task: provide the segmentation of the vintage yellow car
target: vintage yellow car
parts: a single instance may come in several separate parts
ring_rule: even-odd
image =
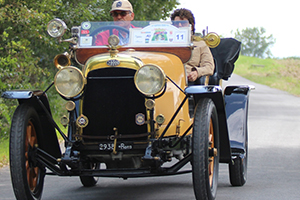
[[[54,58],[54,64],[58,71],[53,81],[46,90],[21,90],[7,91],[2,94],[3,98],[16,99],[20,102],[13,116],[10,135],[10,165],[13,188],[17,199],[41,199],[45,175],[79,176],[82,184],[87,187],[96,185],[98,177],[119,177],[124,178],[174,175],[186,173],[192,174],[195,199],[215,199],[217,189],[219,163],[227,163],[229,167],[231,185],[240,186],[245,184],[247,175],[248,145],[247,120],[249,93],[252,87],[247,85],[228,86],[223,90],[220,81],[229,78],[234,68],[234,63],[239,55],[240,43],[233,38],[220,39],[217,34],[211,33],[203,37],[192,36],[190,27],[175,27],[172,22],[151,21],[133,21],[131,29],[125,29],[115,22],[84,22],[79,26],[71,27],[71,38],[63,39],[67,26],[60,18],[49,21],[47,33],[61,42],[70,42],[69,51],[58,55]],[[211,49],[216,63],[215,75],[208,77],[202,77],[202,83],[189,86],[184,65],[191,57],[193,50],[193,40],[204,40]],[[57,123],[52,117],[46,91],[54,86],[60,95],[66,101],[65,108],[68,114]],[[58,123],[67,127],[67,132],[60,130]],[[59,143],[57,133],[61,135],[64,141]],[[182,168],[187,165],[191,166],[187,170]],[[171,163],[166,167],[167,162]]]

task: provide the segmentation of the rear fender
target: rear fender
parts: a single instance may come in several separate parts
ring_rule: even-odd
[[[250,90],[255,88],[253,86],[243,85],[238,86],[228,86],[225,88],[224,95],[226,114],[229,133],[230,143],[231,150],[235,153],[239,153],[243,154],[246,150],[247,146],[245,145],[248,140],[247,127],[248,114],[248,110],[249,94]]]
[[[21,104],[26,103],[33,107],[34,107],[38,114],[40,119],[41,125],[43,131],[42,135],[39,140],[40,144],[39,146],[40,148],[56,158],[57,158],[61,157],[61,153],[55,129],[48,118],[49,118],[47,112],[52,116],[47,96],[43,91],[39,90],[13,90],[9,91],[6,91],[0,96],[7,99],[17,99],[20,105]]]
[[[220,154],[220,162],[225,163],[229,163],[231,160],[231,152],[229,139],[228,132],[225,109],[224,101],[222,92],[222,88],[220,86],[206,85],[208,86],[200,85],[192,85],[194,86],[190,86],[185,89],[185,93],[188,95],[193,95],[194,101],[198,102],[200,98],[208,98],[212,99],[217,109],[218,115],[219,128]]]

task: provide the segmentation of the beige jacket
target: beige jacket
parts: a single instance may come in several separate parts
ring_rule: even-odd
[[[209,75],[213,75],[215,66],[214,63],[213,57],[209,48],[204,41],[195,41],[193,42],[194,46],[194,50],[192,51],[192,55],[190,60],[185,64],[187,76],[191,71],[196,70],[198,71],[198,78],[202,76]]]

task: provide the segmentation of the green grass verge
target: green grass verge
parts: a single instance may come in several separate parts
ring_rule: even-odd
[[[3,140],[0,140],[0,168],[4,167],[4,166],[8,165],[9,159],[9,140],[7,139]]]
[[[300,96],[300,60],[294,59],[279,59],[281,60],[273,59],[261,59],[252,57],[240,56],[235,64],[235,68],[234,73],[237,74],[254,82],[289,92],[290,93],[297,96]]]

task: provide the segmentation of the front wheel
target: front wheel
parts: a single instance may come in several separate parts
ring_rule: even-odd
[[[99,177],[87,176],[80,176],[80,180],[83,186],[86,187],[92,187],[96,185],[98,181]],[[85,163],[84,165],[85,169],[100,169],[100,163]]]
[[[13,186],[16,199],[29,200],[36,200],[41,198],[43,188],[45,172],[45,168],[41,166],[36,162],[34,149],[38,146],[39,142],[39,137],[41,133],[41,129],[39,117],[35,109],[27,104],[20,104],[17,108],[13,116],[12,121],[10,135],[10,144],[9,148],[10,154],[10,167],[12,184]]]
[[[192,168],[193,184],[195,196],[197,200],[211,199],[215,199],[216,195],[218,179],[219,163],[219,140],[218,117],[216,108],[212,100],[208,98],[203,98],[205,99],[200,99],[195,109],[194,124],[192,140],[193,140],[192,145],[193,145],[192,152]]]

